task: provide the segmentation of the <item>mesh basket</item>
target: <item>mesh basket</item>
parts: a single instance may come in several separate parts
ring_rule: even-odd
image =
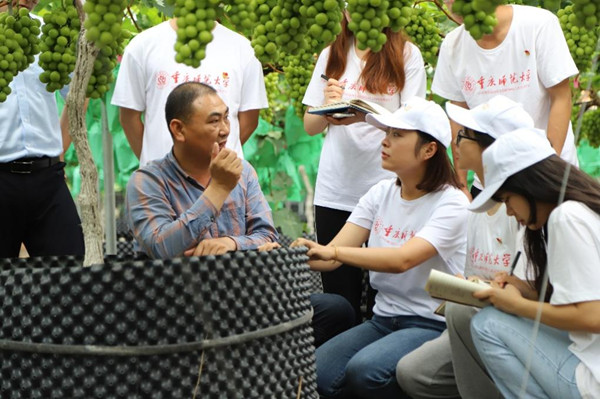
[[[0,398],[317,398],[312,331],[310,326],[309,273],[304,249],[293,248],[268,252],[240,251],[223,255],[156,261],[107,262],[103,265],[81,268],[81,258],[62,257],[3,260],[0,264]]]

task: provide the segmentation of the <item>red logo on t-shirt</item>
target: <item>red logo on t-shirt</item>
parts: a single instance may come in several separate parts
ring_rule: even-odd
[[[473,92],[475,89],[476,82],[472,77],[468,76],[467,76],[464,81],[463,84],[463,91],[469,93]]]
[[[167,72],[161,71],[159,72],[158,72],[156,81],[157,87],[157,88],[161,89],[165,87],[167,84],[168,76]]]

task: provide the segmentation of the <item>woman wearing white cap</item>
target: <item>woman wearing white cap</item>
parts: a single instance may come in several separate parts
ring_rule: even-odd
[[[435,103],[416,97],[407,102],[395,113],[387,115],[367,115],[367,122],[385,131],[381,157],[383,167],[395,173],[397,177],[379,182],[363,196],[342,229],[326,247],[304,239],[298,239],[293,245],[307,245],[310,265],[313,270],[333,270],[342,263],[370,270],[371,283],[378,291],[375,301],[374,318],[333,338],[317,349],[317,381],[319,394],[327,399],[354,395],[365,398],[398,398],[402,393],[395,379],[395,366],[399,359],[425,342],[438,336],[446,328],[443,318],[433,313],[441,302],[430,297],[423,289],[432,268],[454,274],[463,272],[465,257],[467,205],[468,200],[458,187],[457,179],[446,152],[451,136],[449,121],[441,107]],[[370,248],[360,247],[368,240]]]
[[[534,291],[542,293],[545,272],[549,278],[547,296],[549,303],[538,302],[524,297],[511,283],[501,287],[497,285],[474,294],[478,298],[489,300],[494,306],[483,309],[472,319],[471,328],[474,342],[484,363],[504,397],[598,398],[600,391],[600,272],[600,184],[576,168],[570,168],[563,199],[561,191],[562,181],[568,165],[556,155],[548,140],[527,129],[521,129],[502,136],[483,153],[485,188],[469,207],[474,211],[482,212],[494,206],[496,200],[504,203],[510,216],[526,227],[524,246],[535,276]],[[540,311],[541,323],[536,336],[531,337],[535,328],[533,320]],[[525,375],[526,382],[522,390]]]
[[[427,342],[398,362],[396,373],[399,385],[406,394],[414,399],[434,398],[459,399],[499,398],[500,394],[483,366],[470,337],[470,319],[479,309],[449,302],[444,309],[448,328],[440,337]],[[458,134],[456,141],[456,160],[458,169],[473,170],[483,183],[482,154],[499,136],[519,128],[534,127],[533,120],[521,105],[503,96],[499,95],[470,110],[446,102],[446,110],[450,119],[465,127]],[[485,213],[470,213],[468,219],[467,244],[467,256],[464,276],[492,280],[498,273],[508,274],[517,252],[518,223],[507,215],[503,204],[499,203]]]
[[[320,54],[302,102],[310,108],[356,98],[373,102],[393,112],[399,108],[401,103],[414,96],[426,97],[426,75],[423,58],[417,46],[409,42],[401,32],[392,32],[390,28],[383,29],[388,39],[379,52],[359,48],[352,31],[348,27],[349,17],[346,11],[342,22],[342,31],[331,45],[323,50]],[[380,159],[382,132],[364,122],[364,114],[339,119],[306,113],[304,117],[304,127],[309,135],[315,135],[327,130],[321,154],[316,182],[314,203],[317,239],[320,244],[327,244],[339,232],[361,197],[377,182],[395,176],[382,168]],[[334,271],[322,274],[324,291],[342,295],[350,302],[355,310],[357,323],[362,319],[361,306],[363,270],[343,266]]]

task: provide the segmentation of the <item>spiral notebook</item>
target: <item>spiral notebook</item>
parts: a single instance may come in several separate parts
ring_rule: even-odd
[[[337,113],[348,113],[353,111],[357,111],[365,113],[384,114],[389,114],[391,112],[379,104],[360,99],[351,99],[353,100],[342,101],[321,106],[311,107],[307,112],[311,114],[326,115]]]

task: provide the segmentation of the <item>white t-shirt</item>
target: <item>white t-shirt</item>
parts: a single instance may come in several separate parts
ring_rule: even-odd
[[[483,103],[496,95],[501,94],[523,105],[525,110],[532,116],[536,128],[546,130],[550,111],[550,97],[546,89],[578,73],[577,68],[571,56],[557,17],[547,10],[528,6],[513,5],[513,18],[507,35],[503,42],[494,49],[482,49],[462,25],[449,33],[444,40],[440,48],[439,58],[431,88],[433,92],[449,100],[464,102],[471,108]],[[571,124],[562,150],[561,157],[577,166],[577,156]],[[475,175],[476,187],[481,188],[479,181]]]
[[[262,69],[248,40],[242,36],[217,23],[212,32],[214,37],[207,47],[206,56],[197,69],[176,62],[174,46],[176,39],[176,32],[167,21],[142,32],[133,38],[125,50],[112,99],[111,104],[144,112],[144,133],[140,163],[141,167],[152,160],[162,158],[171,148],[173,143],[165,118],[165,106],[168,95],[177,85],[189,81],[198,81],[214,87],[230,111],[230,134],[226,145],[243,157],[242,148],[239,136],[238,112],[247,110],[264,108],[268,106]]]
[[[496,273],[504,271],[509,272],[518,248],[517,242],[519,226],[515,218],[507,216],[505,204],[501,204],[500,208],[491,216],[484,212],[480,213],[470,212],[468,218],[467,249],[467,256],[465,270],[465,277],[476,276],[486,279],[492,279]]]
[[[600,216],[585,205],[574,201],[566,201],[551,212],[548,222],[548,242],[547,247],[549,279],[554,289],[550,302],[554,305],[562,305],[590,301],[600,301]],[[581,361],[576,370],[576,378],[578,389],[582,394],[589,393],[589,397],[597,398],[600,391],[600,334],[581,332],[569,332],[572,343],[569,348]]]
[[[414,236],[424,239],[433,245],[439,253],[418,266],[400,274],[369,272],[371,285],[378,290],[373,313],[382,316],[416,315],[432,319],[444,320],[433,313],[441,301],[431,298],[424,288],[431,269],[439,270],[450,274],[463,273],[465,264],[468,203],[466,196],[459,190],[450,186],[440,191],[429,193],[415,200],[408,201],[401,198],[401,189],[396,183],[396,179],[392,178],[377,183],[361,199],[349,218],[348,222],[370,230],[369,247],[400,247]]]
[[[315,190],[314,204],[320,206],[346,211],[352,211],[360,198],[376,183],[383,179],[394,177],[394,173],[384,170],[381,166],[381,142],[385,135],[383,131],[363,122],[347,126],[330,125],[326,134],[321,154]],[[405,86],[400,93],[394,87],[390,87],[389,94],[374,94],[367,92],[359,79],[364,63],[356,54],[353,45],[348,54],[345,72],[339,80],[345,87],[343,99],[361,98],[381,105],[392,112],[401,106],[401,100],[405,101],[414,96],[424,97],[426,90],[426,76],[423,59],[419,50],[414,44],[407,42],[404,50],[405,68]],[[329,46],[320,53],[302,103],[312,107],[323,105],[325,100],[323,91],[327,82],[320,77],[325,71],[330,50]]]

